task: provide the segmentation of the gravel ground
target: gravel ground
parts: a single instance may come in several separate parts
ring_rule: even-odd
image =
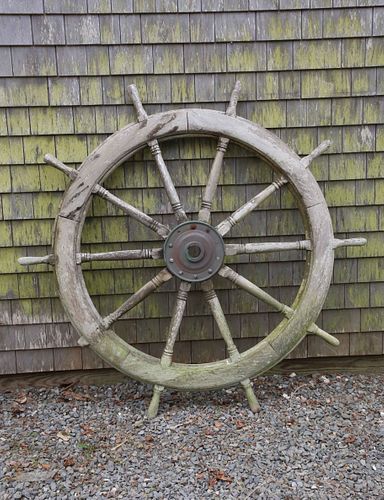
[[[214,498],[267,499],[384,499],[384,375],[298,376],[293,374],[289,377],[275,376],[259,377],[254,384],[263,410],[255,416],[248,410],[241,390],[234,389],[202,394],[183,394],[168,392],[163,396],[160,415],[150,422],[143,416],[150,396],[150,388],[133,382],[110,386],[94,387],[75,386],[30,389],[23,392],[7,392],[0,394],[2,425],[0,432],[0,496],[1,500],[22,498],[41,499],[61,498],[188,499]]]

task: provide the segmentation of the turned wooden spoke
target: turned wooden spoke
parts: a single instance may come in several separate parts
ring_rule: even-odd
[[[111,203],[117,206],[128,215],[157,233],[161,238],[165,239],[169,233],[169,228],[154,219],[138,209],[122,200],[100,185],[96,183],[91,192],[105,199]],[[44,157],[45,162],[53,166],[68,175],[71,179],[75,179],[79,172],[69,167],[56,158],[49,154]]]
[[[286,242],[275,242],[257,243],[235,244],[225,244],[225,255],[230,256],[241,254],[248,254],[280,251],[299,250],[305,249],[306,250],[311,250],[311,245],[310,240],[300,240],[302,241]]]
[[[172,275],[168,271],[167,269],[162,269],[157,275],[144,285],[136,292],[132,295],[116,310],[104,318],[103,319],[103,324],[104,328],[108,328],[118,319],[124,314],[130,310],[142,301],[151,293],[158,288],[163,284],[171,279]]]
[[[179,223],[188,220],[171,177],[168,169],[164,161],[158,141],[155,138],[147,143],[153,156],[164,185],[166,192],[176,219]],[[136,111],[137,115],[137,122],[143,122],[147,121],[148,117],[141,102],[136,86],[132,84],[128,86],[128,91]]]
[[[220,302],[214,289],[212,281],[209,280],[202,283],[201,287],[203,291],[205,299],[208,303],[214,318],[221,334],[226,344],[228,352],[230,359],[234,361],[238,359],[240,355],[236,346],[234,343],[230,330],[223,311]]]
[[[279,312],[280,312],[287,318],[291,318],[295,312],[291,307],[284,304],[279,301],[253,283],[246,278],[227,266],[223,266],[219,273],[222,277],[226,278],[242,289],[269,305]],[[308,332],[313,333],[321,337],[330,344],[335,346],[339,345],[339,341],[334,337],[317,326],[316,324],[312,323],[307,330]]]
[[[191,286],[191,284],[187,282],[181,281],[177,295],[168,331],[166,343],[163,353],[161,357],[161,365],[166,367],[171,365],[172,361],[174,346],[180,327],[181,323],[185,310],[188,296]]]
[[[291,317],[293,313],[293,310],[287,306],[283,304],[253,283],[244,277],[239,274],[235,271],[227,266],[223,266],[219,272],[222,277],[226,278],[232,282],[238,287],[243,289],[254,296],[266,303],[278,311],[282,313],[287,317]]]
[[[278,190],[289,181],[284,177],[282,176],[278,178],[262,191],[256,195],[226,218],[221,223],[216,226],[217,231],[223,236],[229,232],[231,228],[256,208],[271,195]],[[321,143],[311,154],[301,159],[300,163],[305,169],[309,166],[315,158],[322,154],[332,143],[328,140]]]
[[[240,354],[234,342],[226,319],[219,300],[215,291],[211,280],[203,282],[201,286],[205,297],[209,305],[214,318],[225,343],[226,344],[230,360],[235,361],[239,360]],[[260,406],[254,393],[250,379],[246,378],[240,382],[245,392],[250,407],[253,412],[257,412],[260,410]]]
[[[217,187],[218,182],[222,169],[224,156],[230,140],[224,137],[220,137],[218,141],[216,154],[210,171],[208,180],[202,197],[201,206],[198,216],[198,219],[204,222],[209,222],[211,209],[213,200]],[[241,85],[239,81],[237,81],[231,95],[230,102],[226,112],[227,116],[234,116],[236,112],[236,107],[239,96]]]
[[[273,242],[257,243],[235,244],[225,244],[225,255],[230,256],[241,254],[248,254],[270,252],[296,250],[312,250],[311,240],[298,240],[300,241],[286,242]],[[333,249],[346,246],[364,246],[368,241],[364,238],[336,239],[333,240]]]
[[[160,365],[165,368],[170,366],[172,362],[174,347],[186,306],[188,295],[192,284],[182,281],[180,284],[170,323],[165,347],[160,360]],[[154,384],[153,394],[147,412],[149,418],[154,418],[157,414],[159,406],[161,393],[163,392],[164,386]]]
[[[153,249],[144,249],[126,250],[106,252],[96,253],[78,253],[76,257],[77,257],[77,263],[79,264],[83,262],[92,261],[102,261],[125,260],[152,259],[161,259],[163,256],[163,248],[155,248]]]
[[[270,185],[239,208],[230,215],[220,223],[216,226],[216,230],[223,236],[229,232],[232,227],[240,221],[251,212],[284,184],[287,182],[285,179],[280,178],[275,181]]]
[[[164,239],[168,236],[169,232],[169,228],[154,219],[138,209],[124,201],[107,190],[100,185],[96,185],[93,191],[94,193],[110,202],[118,207],[127,214],[145,226],[154,231],[161,237]]]

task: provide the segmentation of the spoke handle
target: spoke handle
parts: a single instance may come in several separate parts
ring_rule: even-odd
[[[128,86],[128,93],[130,97],[135,108],[137,114],[137,118],[138,122],[142,122],[147,120],[148,116],[144,108],[140,99],[138,91],[136,85],[132,84]]]
[[[69,167],[59,160],[52,155],[47,153],[44,157],[44,159],[45,163],[49,164],[54,167],[60,170],[68,176],[73,180],[77,177],[77,172],[74,168]]]
[[[22,257],[18,259],[19,264],[23,265],[24,266],[42,264],[54,264],[54,255],[52,254],[48,254],[50,255],[35,257]]]
[[[230,98],[230,102],[226,111],[227,116],[235,116],[236,112],[236,108],[239,97],[239,96],[241,89],[241,83],[238,79],[236,82]]]
[[[300,160],[300,162],[304,168],[308,168],[309,166],[313,161],[313,160],[319,156],[330,147],[331,143],[332,143],[331,140],[326,140],[321,143],[308,155],[304,157]]]
[[[363,246],[367,244],[367,239],[365,238],[351,238],[347,239],[334,239],[333,242],[333,247],[334,249],[345,246]]]

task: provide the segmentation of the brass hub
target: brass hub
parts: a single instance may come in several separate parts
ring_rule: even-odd
[[[188,282],[201,282],[207,280],[219,271],[223,264],[225,254],[224,245],[221,235],[210,225],[206,223],[198,221],[189,221],[176,226],[169,235],[164,245],[164,257],[168,270],[177,277]]]

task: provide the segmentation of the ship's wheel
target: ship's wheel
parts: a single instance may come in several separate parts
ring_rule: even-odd
[[[128,87],[139,120],[114,133],[86,158],[78,170],[72,169],[50,155],[45,156],[46,162],[66,173],[72,181],[66,191],[56,221],[52,255],[39,258],[27,257],[19,260],[24,265],[46,262],[54,264],[61,301],[72,323],[81,336],[80,343],[87,344],[107,362],[131,377],[154,385],[154,394],[147,413],[151,418],[157,414],[161,391],[166,387],[181,390],[204,390],[220,388],[240,383],[243,387],[252,411],[259,411],[259,406],[249,379],[272,367],[290,353],[308,333],[318,335],[331,344],[338,345],[338,340],[315,325],[328,291],[332,275],[335,247],[365,244],[365,239],[338,240],[334,237],[329,211],[319,186],[307,166],[330,145],[328,140],[322,143],[308,156],[301,158],[270,132],[250,121],[237,117],[235,113],[240,86],[237,81],[226,113],[204,109],[184,109],[147,116],[134,85]],[[186,214],[161,152],[159,141],[174,139],[182,136],[208,136],[217,138],[217,150],[202,197],[198,216],[191,220]],[[276,173],[275,181],[215,226],[211,224],[211,209],[229,140],[233,141],[261,157]],[[157,234],[160,242],[152,248],[99,253],[82,253],[80,244],[82,231],[88,207],[93,196],[102,197]],[[117,167],[145,147],[150,148],[174,215],[174,225],[169,227],[124,201],[101,185]],[[126,259],[163,259],[164,267],[115,310],[103,317],[95,307],[87,290],[81,266],[83,262],[101,260],[108,261]],[[261,243],[226,243],[226,236],[234,226],[286,183],[290,185],[297,198],[307,239],[296,241]],[[293,304],[288,307],[226,264],[226,256],[286,250],[301,249],[306,250],[306,263],[303,280]],[[166,336],[166,344],[160,359],[143,353],[120,338],[113,330],[114,323],[158,288],[173,278],[177,280],[178,291]],[[241,354],[237,349],[214,286],[214,278],[217,274],[281,313],[281,322],[259,343]],[[185,310],[190,290],[194,283],[198,284],[227,347],[228,359],[202,364],[177,363],[173,361],[174,347]]]

